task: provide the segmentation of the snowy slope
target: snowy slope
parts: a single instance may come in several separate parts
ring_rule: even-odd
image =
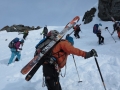
[[[17,37],[22,38],[22,35],[18,35],[18,33],[14,32],[15,33],[11,32],[8,33],[5,31],[0,32],[0,46],[1,44],[0,51],[0,90],[47,90],[46,87],[42,87],[42,81],[43,83],[42,76],[42,67],[40,67],[40,68],[31,80],[31,81],[28,82],[24,80],[25,76],[20,73],[20,71],[33,57],[35,49],[35,45],[43,38],[40,34],[41,31],[42,33],[42,29],[34,31],[30,31],[28,36],[24,44],[23,49],[21,52],[21,61],[17,62],[14,63],[9,66],[7,66],[8,61],[10,57],[11,53],[8,47],[8,43],[14,38]],[[76,40],[72,33],[72,35],[71,35],[74,39],[75,44],[74,46],[82,50],[89,51],[92,49],[96,50],[98,54],[98,58],[97,58],[101,71],[104,81],[107,90],[120,90],[120,57],[119,53],[120,51],[119,44],[120,46],[120,41],[117,36],[116,31],[113,36],[116,41],[116,44],[115,42],[107,30],[103,30],[102,33],[105,39],[105,44],[103,45],[98,45],[97,40],[98,42],[98,39],[95,34],[92,33],[92,28],[95,23],[102,23],[104,29],[104,27],[108,26],[109,31],[112,32],[113,28],[113,26],[112,28],[113,22],[106,22],[100,21],[98,17],[96,15],[95,17],[91,23],[86,25],[82,24],[81,20],[80,20],[82,33],[81,31],[80,34],[81,38]],[[80,77],[81,83],[78,83],[79,80],[78,77],[74,62],[72,57],[71,54],[68,58],[67,65],[67,72],[65,77],[64,78],[60,77],[60,82],[63,90],[104,90],[104,88],[95,62],[94,57],[87,59],[85,59],[81,57],[75,56],[77,67]],[[61,31],[62,30],[64,26],[48,26],[49,31],[50,30],[55,29],[59,31]],[[65,72],[65,68],[62,69],[62,74],[66,73]],[[67,24],[68,21],[63,21]],[[7,39],[7,41],[4,40]]]

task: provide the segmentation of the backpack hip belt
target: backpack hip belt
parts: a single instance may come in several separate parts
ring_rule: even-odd
[[[60,69],[57,63],[57,59],[53,56],[51,56],[48,61],[47,59],[44,63],[45,64],[55,65],[54,66],[55,68],[58,73],[60,72]]]

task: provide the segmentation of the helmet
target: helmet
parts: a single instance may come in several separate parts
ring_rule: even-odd
[[[72,37],[71,36],[70,37],[68,33],[66,36],[66,40],[68,40],[73,46],[74,44],[74,42]]]
[[[100,24],[99,22],[99,26],[102,26],[101,22]]]
[[[54,36],[55,37],[60,33],[56,30],[50,30],[47,35],[49,37]]]
[[[20,42],[23,43],[24,43],[24,42],[23,38]]]

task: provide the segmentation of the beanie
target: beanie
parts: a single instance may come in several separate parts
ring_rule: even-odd
[[[102,26],[101,22],[100,24],[99,22],[99,26]]]
[[[23,43],[24,43],[24,42],[23,38],[20,42]]]
[[[67,39],[73,46],[74,44],[73,38],[69,36],[69,33],[66,37],[66,41]]]

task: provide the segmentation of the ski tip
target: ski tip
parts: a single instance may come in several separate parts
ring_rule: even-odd
[[[31,75],[27,75],[29,76],[26,76],[25,80],[28,81],[32,78]]]
[[[77,16],[72,20],[77,20],[77,22],[81,19],[79,18],[81,17]]]
[[[27,74],[29,72],[26,72],[26,71],[22,69],[21,72],[23,75]]]
[[[78,16],[75,17],[80,19],[80,17]]]

